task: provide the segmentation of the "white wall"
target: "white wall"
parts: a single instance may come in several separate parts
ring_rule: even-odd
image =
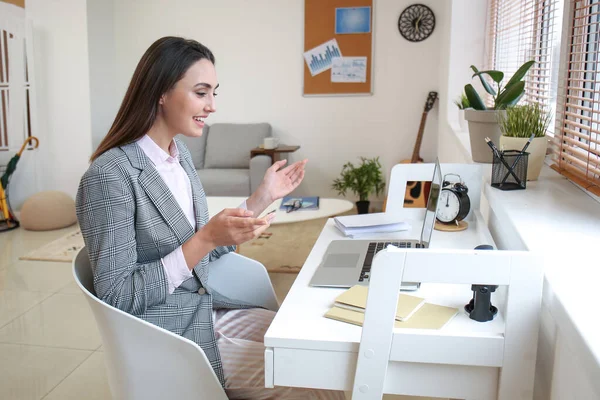
[[[303,57],[303,1],[229,0],[218,2],[203,0],[114,1],[114,31],[116,54],[116,101],[120,102],[137,62],[145,50],[155,40],[164,35],[180,35],[195,39],[208,46],[215,53],[218,77],[221,85],[217,113],[209,118],[208,122],[270,122],[283,143],[302,145],[301,149],[291,159],[309,158],[305,181],[299,190],[300,194],[337,195],[329,187],[346,161],[358,161],[359,156],[371,157],[380,156],[386,177],[392,165],[403,159],[410,158],[427,94],[431,90],[439,91],[439,65],[442,40],[446,35],[444,24],[439,23],[431,37],[420,43],[410,43],[401,37],[397,28],[397,20],[402,10],[413,2],[409,0],[376,0],[374,14],[374,96],[302,97]],[[436,153],[437,107],[429,114],[421,154],[425,160],[432,160]],[[424,2],[432,8],[439,22],[444,20],[448,2],[429,0]]]
[[[35,74],[37,87],[38,133],[40,144],[39,152],[41,165],[39,172],[40,190],[57,190],[65,192],[74,198],[80,178],[88,165],[88,160],[91,153],[91,136],[89,74],[87,32],[86,3],[78,0],[27,0],[26,13],[33,23]]]
[[[92,140],[92,149],[97,148],[100,142],[109,130],[118,109],[119,104],[117,100],[116,87],[114,82],[116,73],[115,54],[114,19],[114,11],[113,0],[87,0],[87,18],[89,61],[90,97]]]
[[[487,1],[453,0],[450,35],[451,45],[451,57],[447,57],[448,71],[445,75],[448,79],[448,95],[447,101],[449,121],[457,122],[458,115],[457,108],[453,103],[464,90],[464,86],[469,83],[473,84],[477,89],[482,89],[478,78],[472,79],[473,72],[469,66],[474,65],[480,69],[484,68],[486,60],[485,56],[486,24],[488,10]]]
[[[481,69],[484,65],[486,21],[488,12],[487,1],[453,0],[451,4],[449,31],[444,48],[446,53],[441,62],[441,71],[440,86],[444,88],[444,96],[440,98],[440,114],[448,117],[439,119],[438,140],[438,156],[441,162],[471,162],[470,154],[456,141],[456,136],[450,126],[458,127],[458,110],[453,102],[464,90],[464,86],[468,83],[472,83],[476,88],[482,89],[478,79],[472,79],[472,71],[469,65],[475,65]]]

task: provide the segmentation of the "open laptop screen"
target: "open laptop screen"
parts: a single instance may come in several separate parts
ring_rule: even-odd
[[[430,192],[429,193],[424,221],[420,239],[422,244],[428,247],[434,226],[436,217],[437,206],[442,184],[442,177],[440,164],[438,159],[436,159]]]

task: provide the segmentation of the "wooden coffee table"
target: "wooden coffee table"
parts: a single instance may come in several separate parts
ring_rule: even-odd
[[[276,216],[270,225],[292,223],[339,215],[348,211],[354,207],[353,203],[347,200],[342,199],[324,198],[319,198],[319,210],[311,210],[295,211],[288,213],[284,210],[280,210],[281,199],[274,202],[260,215],[262,216],[273,210],[276,210]],[[247,197],[224,197],[208,196],[207,199],[209,215],[210,219],[225,208],[238,208]]]
[[[290,153],[294,152],[300,148],[300,146],[283,145],[279,145],[279,146],[273,149],[265,149],[261,147],[258,147],[251,150],[250,158],[259,155],[266,155],[270,157],[272,164],[275,162],[280,160],[280,153]]]

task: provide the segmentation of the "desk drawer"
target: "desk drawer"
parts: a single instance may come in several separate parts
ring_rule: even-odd
[[[420,333],[406,333],[394,335],[389,360],[402,362],[446,364],[472,366],[499,367],[503,366],[504,340],[502,336],[493,337],[485,336],[478,337],[474,335],[468,337],[462,336],[438,335],[436,331],[428,335]]]
[[[351,390],[357,363],[357,352],[346,352],[281,348],[274,348],[274,385],[279,386],[308,387],[321,389],[344,390]]]
[[[497,388],[499,368],[402,362],[393,362],[389,364],[385,387],[385,393],[423,396],[465,398],[495,398],[495,392],[490,392],[489,388]],[[324,351],[285,348],[275,348],[273,352],[274,360],[274,385],[279,386],[286,386],[351,391],[353,385],[357,359],[357,353]]]

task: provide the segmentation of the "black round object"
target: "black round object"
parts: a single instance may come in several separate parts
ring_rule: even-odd
[[[470,314],[474,309],[474,303],[473,299],[471,299],[468,304],[465,305],[464,308],[465,311]],[[497,307],[490,305],[490,309],[489,309],[492,316],[494,316],[496,315],[498,311]]]
[[[435,17],[433,11],[428,7],[422,4],[413,4],[406,8],[401,14],[398,21],[398,28],[401,35],[406,39],[412,42],[419,42],[428,38],[432,33],[435,27]]]
[[[453,183],[445,182],[438,201],[439,202],[437,210],[437,220],[443,223],[454,223],[463,220],[470,213],[470,201],[467,187],[460,183]]]

